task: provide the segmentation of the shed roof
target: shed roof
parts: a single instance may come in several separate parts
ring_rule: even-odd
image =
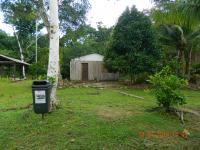
[[[19,64],[30,65],[30,64],[17,59],[13,58],[0,54],[0,59],[3,59],[2,63],[4,61],[8,62],[6,61],[8,61]]]
[[[104,58],[105,57],[99,54],[96,53],[87,55],[77,58],[73,59],[73,60],[86,61],[103,61]]]

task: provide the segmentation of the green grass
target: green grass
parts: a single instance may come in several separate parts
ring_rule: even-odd
[[[168,149],[173,150],[180,149],[192,149],[197,150],[200,146],[200,119],[190,114],[185,114],[185,126],[182,125],[176,116],[169,115],[162,112],[148,111],[157,106],[154,97],[147,91],[139,89],[125,89],[121,90],[131,94],[135,94],[144,97],[144,100],[138,99],[131,97],[125,96],[119,93],[119,89],[103,89],[103,90],[91,88],[66,88],[58,90],[58,96],[62,107],[51,113],[46,115],[44,120],[41,119],[41,115],[37,115],[31,109],[17,110],[13,110],[4,112],[0,112],[0,150],[6,149],[45,149],[68,149],[95,150],[97,149],[104,150],[153,149]],[[27,81],[12,83],[6,80],[0,80],[0,110],[9,108],[25,106],[32,103],[31,85],[31,81]],[[185,90],[184,92],[188,99],[188,103],[184,106],[191,109],[200,110],[200,91],[189,91]],[[181,131],[186,128],[191,133],[187,140],[179,136],[157,137],[150,137],[146,135],[151,132],[174,132]],[[146,133],[144,138],[139,135],[142,132]]]

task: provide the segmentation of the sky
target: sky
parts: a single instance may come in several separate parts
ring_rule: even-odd
[[[97,24],[97,22],[102,22],[106,27],[110,27],[116,24],[118,18],[126,8],[127,7],[131,7],[134,5],[136,6],[138,10],[142,11],[144,9],[149,9],[153,6],[150,1],[152,0],[90,0],[91,5],[91,9],[89,11],[87,15],[87,23],[96,28]],[[0,11],[0,29],[4,30],[5,31],[11,35],[13,34],[13,31],[11,26],[4,23],[3,22],[3,15]]]
[[[3,23],[3,15],[1,11],[0,14],[0,29],[1,29],[11,35],[13,34],[13,31],[11,26],[7,24]]]
[[[91,5],[92,7],[88,14],[87,15],[88,23],[91,24],[92,27],[96,27],[96,23],[98,22],[102,22],[104,26],[110,27],[116,24],[117,21],[119,17],[127,7],[131,7],[134,5],[136,6],[138,10],[142,11],[144,9],[149,9],[153,6],[150,1],[152,0],[90,0]]]

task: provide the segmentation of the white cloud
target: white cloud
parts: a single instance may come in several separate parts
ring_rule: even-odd
[[[7,33],[11,35],[13,35],[13,31],[12,26],[7,24],[3,23],[3,15],[0,11],[0,29],[1,29]]]

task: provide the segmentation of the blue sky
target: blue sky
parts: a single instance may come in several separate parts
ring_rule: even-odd
[[[151,0],[90,0],[91,5],[92,7],[88,13],[87,16],[87,22],[89,25],[90,23],[92,27],[96,27],[96,23],[98,22],[102,22],[103,24],[104,25],[108,27],[112,26],[115,24],[116,24],[118,18],[126,8],[127,7],[131,7],[134,5],[141,11],[144,9],[149,9],[152,7]],[[1,12],[0,15],[0,29],[1,29],[12,35],[13,31],[11,26],[3,23],[3,16]]]

